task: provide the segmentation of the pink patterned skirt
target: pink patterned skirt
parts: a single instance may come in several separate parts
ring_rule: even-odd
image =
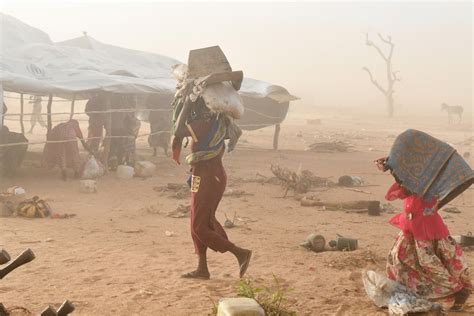
[[[472,285],[469,274],[469,269],[463,255],[462,247],[454,241],[451,237],[439,240],[416,240],[400,232],[389,254],[386,269],[389,278],[399,282],[420,296],[442,304],[445,308],[449,308],[454,302],[454,294],[464,288],[472,290]]]

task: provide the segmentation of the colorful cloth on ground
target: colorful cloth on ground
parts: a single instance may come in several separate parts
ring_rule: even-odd
[[[43,218],[51,216],[52,214],[51,208],[48,203],[36,196],[31,199],[26,200],[20,203],[19,204],[14,212],[14,216],[26,217],[33,218]]]
[[[60,141],[57,143],[46,143],[43,152],[43,165],[49,168],[52,168],[58,165],[61,169],[68,168],[72,168],[74,171],[79,172],[81,168],[81,162],[77,140],[77,138],[84,139],[80,129],[78,121],[74,120],[67,121],[69,122],[59,124],[50,131],[47,136],[47,141]]]
[[[440,240],[425,241],[417,240],[405,235],[401,232],[398,236],[389,254],[386,268],[387,276],[391,279],[399,282],[415,293],[420,296],[440,303],[448,307],[454,303],[454,294],[464,288],[472,290],[472,285],[469,274],[469,269],[463,255],[462,248],[450,237]]]
[[[391,224],[399,228],[407,236],[412,236],[417,240],[439,240],[447,238],[449,236],[449,232],[441,217],[438,212],[437,205],[437,200],[434,198],[427,200],[412,194],[410,194],[396,183],[394,183],[386,194],[386,199],[390,201],[397,199],[402,199],[404,203],[404,208],[403,212],[393,217],[390,221]]]
[[[386,165],[403,186],[411,192],[419,196],[428,197],[434,197],[438,198],[440,208],[460,194],[470,186],[474,180],[474,174],[472,170],[457,152],[449,145],[421,131],[410,129],[399,135],[392,146]]]

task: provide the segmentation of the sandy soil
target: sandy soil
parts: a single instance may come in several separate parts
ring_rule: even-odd
[[[37,259],[15,271],[0,282],[0,300],[7,306],[19,305],[37,313],[49,304],[57,306],[65,299],[71,300],[78,307],[74,315],[207,315],[218,298],[235,295],[234,287],[238,279],[237,263],[230,254],[209,253],[209,261],[212,277],[211,281],[193,281],[181,279],[179,275],[194,268],[196,261],[190,236],[188,218],[171,218],[164,215],[179,205],[188,203],[188,199],[177,199],[170,193],[153,190],[168,183],[183,183],[187,176],[187,166],[176,166],[164,155],[153,158],[144,138],[139,140],[140,155],[158,165],[156,176],[146,179],[118,180],[112,173],[99,180],[98,194],[80,194],[78,181],[61,182],[58,171],[48,171],[38,168],[41,146],[33,146],[23,169],[15,179],[1,179],[0,186],[1,191],[13,185],[23,186],[30,196],[37,195],[48,200],[56,212],[78,214],[72,219],[42,219],[0,218],[0,246],[15,256],[28,246],[36,253]],[[396,134],[410,127],[425,130],[454,144],[460,152],[470,151],[470,146],[455,145],[471,135],[471,123],[449,127],[442,116],[387,120],[347,111],[318,111],[307,114],[293,112],[282,126],[280,151],[270,150],[273,129],[269,128],[244,134],[236,152],[225,157],[225,164],[229,177],[229,189],[242,190],[250,194],[240,197],[225,196],[216,215],[221,221],[237,212],[238,226],[227,230],[231,240],[241,246],[253,249],[254,254],[247,276],[270,285],[274,274],[288,289],[289,302],[299,315],[385,315],[384,311],[378,310],[366,296],[356,273],[368,267],[383,271],[386,256],[398,231],[387,223],[393,213],[371,218],[367,215],[302,207],[291,195],[282,199],[284,191],[279,185],[250,182],[258,173],[271,177],[270,164],[276,163],[294,170],[302,168],[336,181],[339,176],[346,174],[361,176],[373,186],[362,188],[369,193],[361,193],[339,188],[314,192],[324,201],[381,200],[392,181],[390,176],[376,171],[371,161],[387,152]],[[298,246],[311,231],[323,234],[328,241],[339,234],[359,239],[360,248],[353,252],[309,252]],[[453,235],[473,231],[473,190],[468,190],[464,195],[453,202],[463,212],[459,214],[442,213]],[[351,153],[316,153],[303,150],[312,142],[337,139],[346,140],[355,146]],[[322,125],[306,125],[307,118],[321,118]],[[466,258],[474,266],[474,252],[466,251]],[[474,297],[468,303],[468,311],[474,314]],[[32,135],[29,140],[42,140],[44,135]],[[165,231],[172,231],[176,236],[166,237]]]

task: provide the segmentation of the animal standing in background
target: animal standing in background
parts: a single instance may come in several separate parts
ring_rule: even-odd
[[[445,103],[442,103],[441,106],[441,111],[446,111],[448,114],[448,122],[449,124],[453,124],[453,116],[457,115],[459,118],[458,124],[460,124],[462,121],[462,115],[464,110],[462,106],[450,106]]]

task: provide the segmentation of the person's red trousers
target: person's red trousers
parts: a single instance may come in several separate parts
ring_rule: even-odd
[[[191,214],[191,231],[196,253],[201,254],[206,252],[207,248],[223,253],[229,251],[233,245],[228,239],[227,235],[215,216],[217,208],[226,188],[227,177],[222,162],[222,154],[212,159],[203,161],[196,163],[193,167],[193,176],[191,186],[192,197]]]

